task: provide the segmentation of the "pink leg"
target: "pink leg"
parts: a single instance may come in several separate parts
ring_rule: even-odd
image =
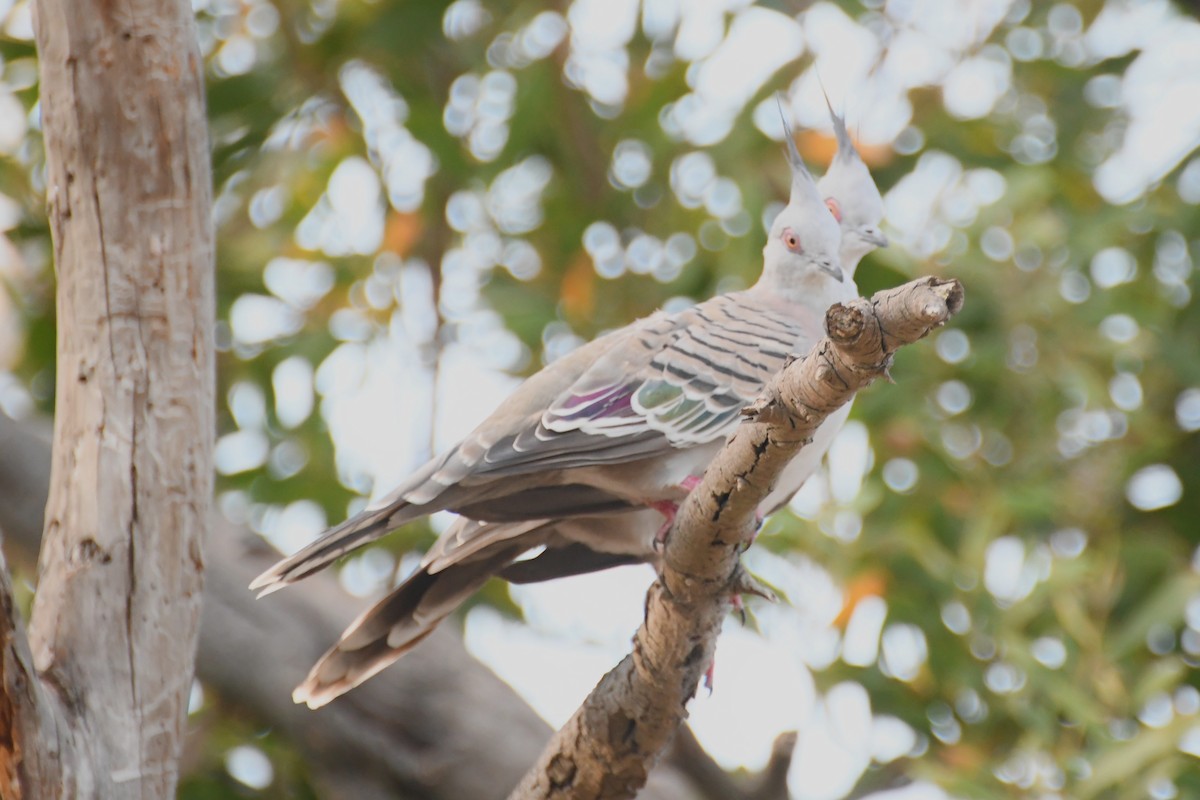
[[[654,546],[656,550],[662,548],[665,544],[667,536],[672,526],[678,511],[678,504],[672,501],[664,500],[652,503],[649,505],[663,515],[664,521],[656,533],[654,541]]]
[[[664,521],[656,533],[654,544],[656,549],[660,549],[665,543],[668,534],[672,526],[679,509],[679,503],[669,500],[661,500],[648,504],[664,516]],[[690,493],[702,481],[700,476],[688,475],[677,486],[686,493]]]

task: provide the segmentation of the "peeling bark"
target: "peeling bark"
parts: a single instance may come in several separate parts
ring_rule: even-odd
[[[827,335],[805,356],[786,365],[745,413],[747,418],[707,470],[701,483],[681,506],[665,548],[663,573],[648,591],[645,621],[634,637],[632,653],[605,676],[577,712],[555,736],[510,798],[514,800],[627,798],[636,795],[648,773],[687,714],[686,706],[713,657],[716,639],[733,593],[765,591],[740,567],[739,556],[751,542],[756,529],[755,512],[785,465],[811,438],[823,420],[878,377],[887,377],[894,351],[921,338],[960,311],[964,293],[958,281],[924,278],[876,295],[833,306],[826,315]]]
[[[211,194],[202,75],[191,6],[178,0],[38,0],[36,7],[42,121],[48,170],[47,196],[58,280],[57,408],[51,482],[38,585],[26,640],[6,585],[0,587],[4,611],[0,717],[13,720],[11,741],[0,740],[0,760],[13,766],[5,798],[170,797],[174,791],[199,623],[203,536],[212,492],[214,278]]]

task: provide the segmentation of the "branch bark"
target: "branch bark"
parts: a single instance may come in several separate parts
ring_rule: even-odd
[[[703,748],[688,725],[683,724],[676,732],[666,759],[682,771],[701,794],[704,800],[727,800],[734,797],[743,800],[787,800],[789,796],[786,781],[797,739],[797,732],[782,732],[773,743],[770,757],[764,769],[757,775],[733,775],[723,770]]]
[[[47,196],[58,277],[57,412],[50,493],[38,588],[26,640],[4,579],[0,689],[0,718],[11,722],[12,738],[0,742],[0,757],[7,766],[5,798],[169,797],[174,793],[198,628],[203,565],[201,548],[212,492],[214,275],[211,193],[202,72],[190,4],[177,0],[39,0],[36,5],[42,123],[48,171]]]
[[[311,663],[360,611],[361,601],[348,596],[329,572],[311,576],[304,592],[280,592],[278,602],[258,603],[246,588],[250,580],[278,558],[252,533],[214,516],[206,547],[206,575],[196,673],[207,689],[263,726],[273,728],[291,742],[310,769],[323,797],[386,800],[400,796],[416,800],[503,799],[542,750],[552,731],[507,685],[466,652],[459,637],[447,626],[439,627],[423,645],[361,687],[315,713],[291,702],[291,690],[304,676]],[[16,423],[0,413],[0,531],[4,531],[6,556],[30,564],[40,542],[41,518],[50,472],[50,446],[29,422]],[[677,770],[659,768],[641,796],[647,800],[697,800]],[[0,797],[10,797],[0,782]],[[0,717],[0,732],[8,728]]]
[[[357,603],[342,591],[333,576],[313,576],[302,592],[280,593],[280,603],[258,603],[245,586],[279,557],[251,533],[238,534],[228,523],[216,520],[209,544],[209,569],[197,670],[202,680],[229,702],[275,728],[302,753],[322,796],[382,800],[399,797],[441,800],[502,798],[536,756],[550,734],[548,726],[512,690],[466,653],[459,639],[447,629],[436,634],[393,667],[316,713],[292,702],[291,692],[326,646],[358,612]]]
[[[785,366],[746,413],[750,419],[738,429],[682,506],[665,548],[662,575],[648,591],[645,620],[634,639],[632,652],[599,682],[582,706],[553,739],[510,797],[516,800],[543,798],[632,798],[644,784],[649,771],[687,714],[686,706],[713,657],[718,632],[733,594],[745,592],[767,593],[740,565],[739,556],[754,538],[756,510],[787,462],[806,444],[826,417],[881,375],[886,378],[895,350],[920,339],[952,317],[962,307],[963,291],[958,281],[927,278],[831,308],[826,316],[826,336],[804,357]]]

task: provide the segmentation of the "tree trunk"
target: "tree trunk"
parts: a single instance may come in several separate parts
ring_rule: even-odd
[[[58,341],[55,434],[51,484],[37,590],[28,635],[32,664],[24,661],[20,630],[7,607],[1,718],[9,715],[20,738],[5,744],[15,780],[5,787],[5,798],[172,797],[184,729],[200,613],[203,531],[208,518],[212,488],[214,287],[211,195],[202,74],[190,4],[176,0],[39,0],[36,7],[42,120],[48,164],[47,192],[58,280]]]

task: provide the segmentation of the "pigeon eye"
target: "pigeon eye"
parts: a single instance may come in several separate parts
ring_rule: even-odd
[[[836,220],[840,223],[842,220],[842,213],[839,204],[835,198],[830,197],[825,200],[825,203]]]
[[[801,244],[799,238],[791,228],[786,228],[782,235],[782,239],[786,247],[793,252],[800,253],[802,252]]]

